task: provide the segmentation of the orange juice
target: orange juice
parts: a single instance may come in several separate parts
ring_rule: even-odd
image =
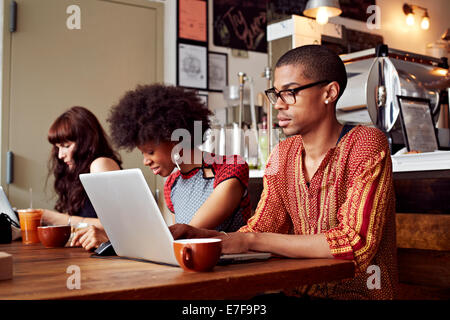
[[[40,242],[37,231],[37,227],[41,225],[41,218],[44,210],[38,209],[25,209],[23,210],[18,210],[21,230],[23,244],[27,244],[38,243]]]

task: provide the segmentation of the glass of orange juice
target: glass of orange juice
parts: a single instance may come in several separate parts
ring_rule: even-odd
[[[41,218],[43,213],[43,209],[23,209],[18,211],[19,216],[22,238],[22,243],[25,244],[39,243],[40,242],[37,231],[37,227],[41,225]]]

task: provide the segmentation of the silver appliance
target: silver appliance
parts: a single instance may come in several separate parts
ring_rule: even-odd
[[[224,88],[223,93],[227,106],[223,110],[225,114],[225,121],[221,125],[213,124],[208,132],[206,141],[203,147],[204,151],[212,152],[221,155],[241,155],[248,163],[252,168],[257,166],[259,154],[258,141],[258,131],[257,124],[261,121],[263,113],[263,108],[259,106],[255,106],[254,95],[254,88],[253,79],[242,72],[238,72],[239,86],[228,86]]]
[[[403,139],[399,117],[400,111],[397,96],[403,96],[429,99],[435,123],[439,115],[441,101],[440,97],[445,91],[449,84],[448,71],[448,65],[446,59],[438,59],[433,57],[420,55],[389,48],[385,44],[375,48],[361,51],[341,56],[346,68],[348,79],[348,84],[336,107],[336,116],[341,123],[362,124],[376,126],[388,135],[392,142],[402,144]],[[448,100],[443,102],[448,105]]]

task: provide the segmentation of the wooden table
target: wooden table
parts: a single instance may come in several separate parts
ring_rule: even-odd
[[[0,299],[159,299],[163,300],[228,299],[247,299],[264,292],[286,288],[293,288],[301,285],[345,279],[354,277],[354,266],[352,261],[329,259],[285,259],[273,258],[267,261],[216,266],[213,271],[204,273],[186,272],[177,267],[117,258],[92,258],[90,253],[81,248],[45,248],[40,244],[26,245],[16,241],[11,244],[0,245],[0,250],[13,255],[14,274],[13,279],[0,281]],[[69,266],[79,266],[81,289],[68,289],[67,284],[69,277],[73,277],[74,273],[67,273]]]

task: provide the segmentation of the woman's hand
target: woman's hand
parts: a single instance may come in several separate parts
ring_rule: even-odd
[[[69,216],[70,218],[70,222],[71,226],[76,226],[81,223],[86,223],[102,230],[104,229],[100,222],[99,218],[87,218],[79,216],[74,215],[70,216],[66,213],[61,213],[47,209],[43,209],[43,214],[41,218],[42,225],[65,225],[69,223]]]
[[[70,246],[82,246],[86,250],[92,250],[98,247],[100,244],[109,240],[104,230],[91,225],[87,228],[79,229],[81,230],[76,231],[72,240]]]

